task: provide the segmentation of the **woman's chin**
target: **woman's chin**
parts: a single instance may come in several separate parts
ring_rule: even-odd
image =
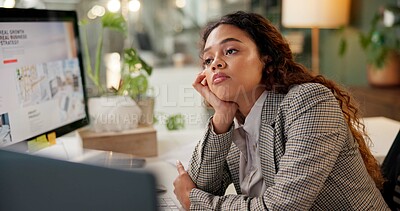
[[[220,100],[225,101],[234,101],[235,95],[230,92],[233,91],[228,88],[224,87],[212,87],[211,90]]]
[[[226,102],[234,101],[234,98],[230,96],[225,93],[217,93],[216,96],[223,101],[228,101]]]

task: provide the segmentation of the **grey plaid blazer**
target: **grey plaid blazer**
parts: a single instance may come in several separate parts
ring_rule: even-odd
[[[197,187],[190,192],[191,210],[384,210],[388,209],[380,193],[366,170],[359,152],[358,147],[349,130],[337,101],[331,92],[323,85],[312,83],[293,86],[287,94],[278,94],[269,92],[262,110],[259,147],[263,177],[268,190],[260,197],[249,197],[241,194],[239,182],[239,149],[231,141],[233,127],[225,134],[215,134],[209,126],[202,140],[197,144],[189,164],[188,172]],[[233,181],[237,195],[224,195],[226,189]]]

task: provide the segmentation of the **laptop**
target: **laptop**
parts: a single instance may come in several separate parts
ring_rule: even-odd
[[[155,177],[150,173],[142,169],[132,170],[128,171],[65,161],[42,157],[4,150],[0,150],[0,210],[11,210],[15,211],[36,210],[44,211],[51,210],[97,210],[95,211],[110,210],[157,210],[157,198]]]
[[[382,173],[386,181],[385,182],[383,186],[382,193],[382,195],[388,205],[392,210],[396,210],[396,203],[400,204],[400,202],[397,202],[394,198],[396,194],[395,192],[400,190],[397,190],[396,184],[400,175],[400,130],[399,130],[396,137],[391,146],[383,162],[381,167]]]

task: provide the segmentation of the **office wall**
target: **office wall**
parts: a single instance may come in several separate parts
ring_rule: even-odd
[[[359,43],[359,39],[358,34],[360,30],[364,32],[368,32],[370,22],[380,6],[390,3],[391,4],[396,4],[396,0],[352,0],[351,11],[351,22],[344,32],[345,35],[348,42],[347,52],[342,59],[338,54],[340,38],[344,35],[337,30],[331,29],[321,29],[320,34],[320,69],[321,73],[328,77],[345,85],[367,85],[366,66],[366,56]]]

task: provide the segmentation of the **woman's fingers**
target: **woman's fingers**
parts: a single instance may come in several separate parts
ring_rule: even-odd
[[[228,102],[225,102],[218,98],[210,89],[207,82],[206,78],[205,71],[202,71],[202,72],[198,74],[195,80],[192,85],[202,96],[211,106],[215,108],[222,105]]]
[[[212,94],[209,88],[206,80],[206,76],[204,71],[197,75],[197,76],[195,80],[192,85],[203,97],[207,100],[210,94]]]
[[[206,80],[206,76],[204,72],[204,71],[197,75],[197,76],[195,80],[192,85],[198,92],[200,88],[201,90],[201,87],[206,86],[207,86]]]

